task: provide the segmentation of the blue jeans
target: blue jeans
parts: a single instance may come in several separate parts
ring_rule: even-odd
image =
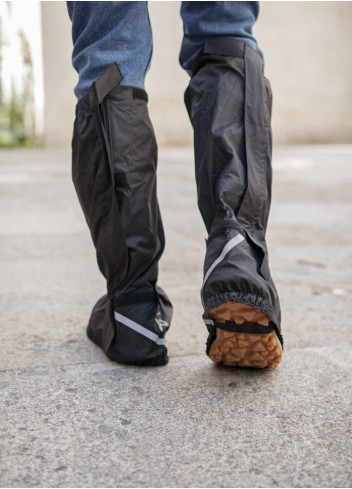
[[[122,84],[144,89],[144,81],[151,62],[153,42],[147,2],[123,1],[94,2],[67,2],[68,10],[72,23],[72,34],[74,47],[72,57],[73,65],[80,77],[74,91],[78,99],[86,95],[91,85],[109,65],[116,61],[123,76]],[[252,32],[252,28],[257,18],[259,10],[259,2],[245,1],[212,1],[206,2],[197,1],[193,2],[182,2],[181,15],[184,26],[184,34],[180,54],[180,64],[190,74],[193,59],[202,51],[205,39],[214,36],[230,37],[247,42],[251,47],[260,52]]]

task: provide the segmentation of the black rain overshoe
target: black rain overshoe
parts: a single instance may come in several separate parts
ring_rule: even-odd
[[[172,305],[165,293],[157,284],[158,264],[165,245],[163,227],[156,195],[157,146],[147,107],[148,98],[145,90],[119,85],[123,78],[115,62],[94,82],[88,94],[77,103],[72,146],[72,178],[96,249],[98,265],[107,282],[107,293],[97,303],[93,309],[87,330],[88,337],[102,348],[111,359],[120,363],[138,365],[165,365],[168,360],[164,337],[172,319]]]
[[[216,362],[232,365],[274,368],[281,361],[282,349],[281,320],[279,298],[269,270],[268,253],[265,237],[271,198],[271,182],[272,178],[271,161],[272,144],[271,135],[271,112],[272,98],[270,84],[263,74],[263,61],[260,55],[245,43],[229,38],[220,38],[207,39],[203,50],[193,64],[191,81],[185,93],[185,102],[194,131],[195,160],[198,203],[208,234],[201,297],[204,309],[203,319],[209,331],[207,354]]]

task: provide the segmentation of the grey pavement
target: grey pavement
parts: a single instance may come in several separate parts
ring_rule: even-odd
[[[68,150],[0,151],[0,302],[0,487],[350,487],[352,482],[351,408],[352,232],[352,146],[276,148],[274,159],[274,196],[268,236],[272,272],[281,295],[285,344],[283,364],[275,371],[233,369],[216,366],[204,355],[206,332],[201,320],[200,288],[206,235],[196,204],[192,150],[188,148],[161,150],[159,161],[159,195],[168,244],[160,268],[160,282],[175,304],[175,317],[167,337],[170,359],[167,367],[151,368],[126,367],[109,361],[99,349],[86,338],[85,328],[93,303],[104,291],[104,281],[97,271],[93,246],[70,179],[70,155]]]

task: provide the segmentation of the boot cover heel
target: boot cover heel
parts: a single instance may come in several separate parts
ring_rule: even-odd
[[[210,312],[212,319],[206,319],[204,320],[209,329],[213,334],[210,335],[211,339],[208,343],[208,354],[212,361],[229,366],[233,366],[274,369],[282,362],[282,350],[281,343],[276,333],[274,326],[260,311],[247,305],[230,301],[225,303],[214,309]]]
[[[141,294],[133,295],[127,298],[125,304],[116,302],[105,295],[98,301],[93,310],[87,329],[87,336],[96,344],[103,349],[109,358],[119,363],[141,366],[158,366],[165,365],[168,361],[166,345],[164,337],[170,325],[172,314],[172,306],[165,293],[157,286],[154,300],[150,300],[150,294],[146,294],[145,301],[140,300]]]

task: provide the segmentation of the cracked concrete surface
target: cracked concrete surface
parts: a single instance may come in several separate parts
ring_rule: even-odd
[[[352,146],[277,148],[274,157],[274,196],[268,235],[271,269],[281,296],[285,345],[283,365],[275,371],[232,369],[213,365],[204,354],[206,332],[201,320],[200,290],[205,231],[196,204],[192,149],[161,149],[159,161],[159,196],[168,244],[160,268],[160,282],[175,304],[175,317],[167,338],[171,362],[163,368],[138,368],[122,366],[109,361],[85,336],[85,326],[94,302],[104,291],[104,283],[97,270],[93,246],[70,179],[70,156],[68,150],[0,151],[0,252],[1,268],[0,291],[1,310],[0,347],[0,487],[23,487],[350,487],[352,482],[351,406],[351,352],[352,176]]]

